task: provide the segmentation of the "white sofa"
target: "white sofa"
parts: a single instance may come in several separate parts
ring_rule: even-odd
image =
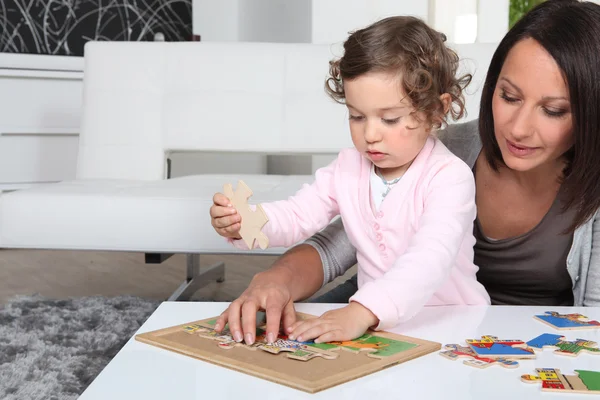
[[[312,176],[252,175],[198,175],[169,179],[168,154],[173,151],[203,151],[276,154],[332,154],[351,145],[345,108],[329,99],[322,88],[329,60],[338,55],[330,46],[309,44],[89,42],[85,49],[83,104],[76,180],[0,194],[0,248],[133,251],[146,253],[150,262],[158,254],[188,253],[188,276],[170,299],[186,298],[211,279],[223,280],[225,267],[221,264],[208,269],[199,277],[199,253],[239,253],[213,231],[208,213],[213,193],[222,190],[223,184],[243,179],[255,193],[250,201],[254,203],[285,198],[312,180]],[[464,68],[476,74],[467,99],[469,119],[477,117],[481,84],[496,44],[454,45],[464,60]],[[286,248],[252,252],[256,254],[281,254]]]

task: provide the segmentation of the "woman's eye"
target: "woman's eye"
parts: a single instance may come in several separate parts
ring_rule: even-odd
[[[547,116],[552,117],[558,118],[564,116],[567,112],[568,111],[562,110],[551,110],[547,108],[543,108],[544,112]]]
[[[365,117],[361,116],[358,116],[350,114],[349,117],[350,120],[359,121],[363,119]]]
[[[505,91],[501,91],[500,96],[500,97],[508,103],[514,103],[518,101],[518,99],[513,97],[510,97]]]

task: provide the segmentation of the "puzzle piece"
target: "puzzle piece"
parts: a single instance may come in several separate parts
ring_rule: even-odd
[[[600,350],[595,342],[583,339],[577,339],[574,341],[567,341],[565,337],[560,335],[545,333],[527,342],[524,346],[540,350],[546,347],[557,349],[553,353],[561,355],[576,356],[582,352],[587,352],[591,354],[600,354]]]
[[[549,368],[536,368],[537,375],[526,374],[521,376],[521,380],[526,383],[542,383],[542,391],[567,393],[600,394],[600,371],[575,370],[576,375],[563,375],[559,369]]]
[[[235,347],[249,348],[253,350],[258,349],[274,354],[285,352],[288,358],[305,361],[318,357],[326,359],[334,359],[338,357],[337,350],[343,350],[355,353],[365,352],[368,357],[382,359],[411,349],[417,346],[416,344],[395,340],[380,336],[369,334],[365,334],[360,337],[350,341],[322,343],[314,343],[314,341],[299,342],[288,338],[285,334],[281,333],[273,344],[267,344],[264,327],[257,327],[255,342],[249,346],[244,343],[235,342],[232,337],[226,325],[220,334],[213,330],[216,318],[202,321],[198,323],[182,326],[185,332],[198,335],[205,338],[218,341],[218,347],[225,349],[231,349]]]
[[[303,361],[307,361],[316,357],[321,357],[327,359],[336,359],[338,355],[327,350],[309,346],[310,342],[300,342],[291,340],[284,336],[280,337],[272,344],[267,343],[264,330],[257,328],[255,343],[248,345],[243,342],[238,343],[233,338],[228,328],[223,329],[221,333],[216,332],[213,328],[208,327],[197,324],[185,326],[182,329],[186,332],[192,334],[196,334],[201,337],[217,341],[219,348],[228,350],[237,347],[253,350],[257,349],[274,354],[278,354],[282,352],[287,352],[287,358]]]
[[[456,344],[448,344],[444,346],[446,350],[439,353],[442,356],[454,361],[460,358],[468,358],[462,362],[463,364],[474,367],[483,369],[495,364],[500,365],[505,368],[517,368],[519,365],[517,361],[503,358],[495,358],[497,359],[482,357],[478,356],[470,347],[461,346]]]
[[[269,242],[268,237],[261,232],[262,227],[269,221],[263,209],[259,204],[254,210],[248,205],[248,200],[252,195],[252,191],[243,181],[239,180],[237,188],[234,193],[231,183],[224,185],[224,192],[240,215],[242,220],[241,224],[240,235],[249,249],[253,249],[255,240],[261,249],[267,249]]]
[[[600,329],[600,321],[591,320],[587,317],[581,314],[576,313],[568,314],[562,314],[552,311],[547,311],[542,315],[535,315],[534,318],[558,330],[581,329]]]
[[[347,341],[336,341],[327,343],[328,346],[336,346],[331,350],[345,350],[357,354],[361,352],[367,353],[368,357],[380,359],[402,352],[414,347],[415,345],[403,342],[401,342],[370,334],[367,333],[358,338]]]
[[[486,335],[481,337],[481,339],[467,339],[466,342],[479,357],[494,358],[505,358],[518,359],[537,358],[534,350],[526,347],[524,342],[520,340],[507,339],[503,340],[493,336]]]

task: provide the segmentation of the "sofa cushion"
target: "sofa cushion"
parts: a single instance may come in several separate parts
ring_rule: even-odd
[[[195,175],[159,181],[97,180],[78,180],[37,186],[30,189],[5,193],[0,196],[0,244],[6,248],[29,248],[107,250],[153,252],[241,253],[214,232],[210,224],[209,210],[214,192],[222,192],[224,183],[232,183],[236,188],[238,179],[243,180],[255,193],[249,200],[250,204],[285,199],[295,193],[303,184],[312,182],[313,176],[251,175]],[[255,250],[251,253],[280,254],[287,249],[281,248]]]

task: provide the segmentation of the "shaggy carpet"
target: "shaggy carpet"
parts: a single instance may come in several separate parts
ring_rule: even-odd
[[[76,399],[94,379],[159,305],[160,301],[151,301],[129,296],[111,298],[101,297],[92,297],[63,300],[49,300],[38,296],[17,297],[0,309],[0,398],[5,400],[22,399],[68,400]]]

